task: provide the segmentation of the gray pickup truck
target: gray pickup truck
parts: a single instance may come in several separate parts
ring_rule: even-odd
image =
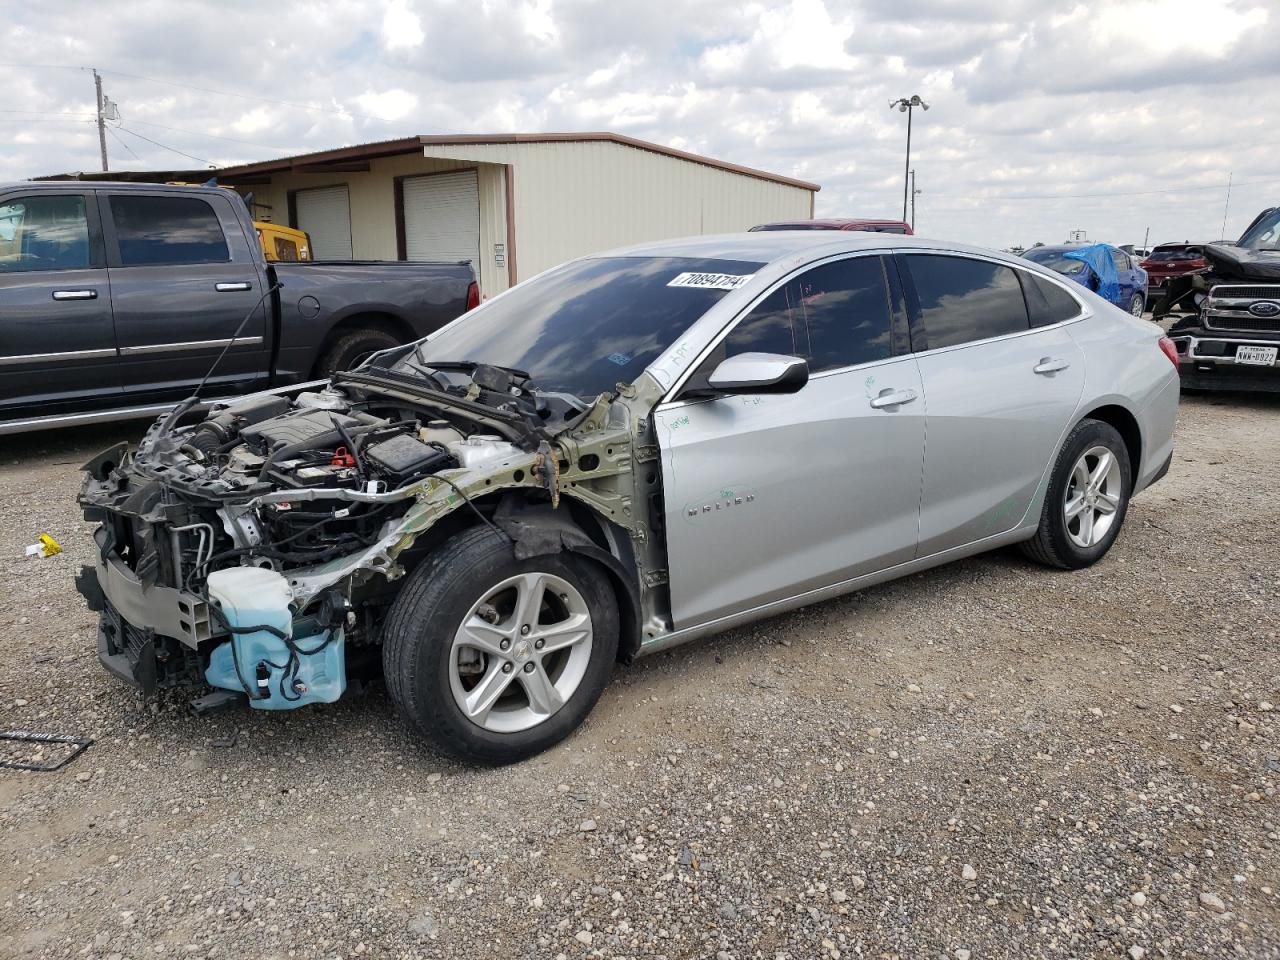
[[[237,196],[223,189],[143,184],[77,182],[0,184],[0,434],[157,414],[190,394],[244,322],[202,395],[213,399],[329,376],[376,351],[424,337],[480,302],[474,271],[469,263],[273,262],[263,259],[248,212]]]

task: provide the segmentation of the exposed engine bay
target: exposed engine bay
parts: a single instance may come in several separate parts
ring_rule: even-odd
[[[258,394],[212,409],[201,418],[183,405],[153,424],[132,456],[122,444],[89,462],[80,498],[87,519],[102,523],[95,535],[101,558],[78,577],[78,587],[101,616],[99,654],[110,670],[146,691],[197,680],[271,710],[336,700],[346,688],[348,668],[376,657],[380,622],[401,578],[442,536],[461,526],[487,523],[525,550],[575,549],[600,554],[633,599],[633,622],[639,622],[641,568],[657,566],[647,512],[632,506],[656,474],[640,465],[647,454],[646,421],[632,412],[653,403],[630,384],[623,395],[587,402],[576,396],[541,391],[520,371],[466,362],[421,364],[411,347],[388,351],[323,387]]]

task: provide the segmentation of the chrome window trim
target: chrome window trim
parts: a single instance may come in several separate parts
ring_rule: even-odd
[[[260,345],[263,341],[263,336],[240,336],[242,337],[200,341],[191,341],[183,342],[120,347],[121,356],[143,355],[153,353],[186,351],[226,347],[234,343],[238,345]]]
[[[984,339],[892,356],[884,359],[825,371],[812,375],[811,379],[910,357],[923,357],[1016,338],[1040,332],[1062,328],[1094,316],[1092,309],[1070,288],[1073,284],[1049,273],[1030,269],[994,256],[941,249],[913,247],[892,247],[836,253],[801,265],[769,286],[740,310],[694,358],[664,394],[655,409],[673,409],[710,398],[699,398],[693,401],[680,401],[673,399],[701,364],[745,317],[777,289],[808,270],[831,262],[866,256],[877,257],[918,254],[953,257],[983,261],[1039,277],[1061,287],[1077,304],[1080,310],[1076,315],[1061,321]]]
[[[80,360],[97,359],[112,357],[117,355],[116,347],[85,350],[18,355],[0,356],[0,366],[45,362],[72,362]]]
[[[997,257],[958,251],[952,251],[915,248],[899,251],[905,255],[920,254],[953,257],[987,262],[1039,277],[1055,284],[1068,293],[1081,309],[1075,316],[1058,322],[1041,326],[1031,326],[1027,329],[976,340],[913,352],[912,356],[923,357],[938,355],[979,345],[1001,342],[1044,331],[1062,328],[1093,316],[1092,310],[1070,288],[1071,284],[1056,277],[1009,263]],[[1028,324],[1030,319],[1028,307]]]
[[[750,301],[733,317],[728,320],[725,325],[692,360],[675,380],[659,402],[658,407],[697,402],[711,398],[700,398],[696,401],[677,401],[673,399],[701,364],[755,308],[778,289],[805,272],[829,263],[871,256],[882,257],[893,251],[882,248],[872,250],[844,251],[806,262],[772,283]],[[903,354],[861,364],[823,371],[812,376],[815,378],[827,374],[902,358],[911,354]],[[886,302],[887,316],[892,326],[892,303]],[[886,293],[890,292],[888,277],[885,277]]]

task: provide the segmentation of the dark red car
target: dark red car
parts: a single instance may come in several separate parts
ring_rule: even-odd
[[[1182,276],[1208,268],[1208,262],[1204,257],[1202,246],[1197,244],[1177,243],[1159,244],[1140,265],[1148,273],[1148,289],[1151,296],[1162,291],[1169,279]]]
[[[913,230],[905,221],[857,219],[810,219],[808,220],[782,221],[757,225],[750,228],[751,232],[763,231],[814,230],[859,231],[890,233],[904,235],[913,235]]]

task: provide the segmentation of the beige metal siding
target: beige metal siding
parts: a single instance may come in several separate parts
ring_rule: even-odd
[[[651,240],[690,235],[742,231],[760,222],[810,217],[812,191],[606,141],[565,141],[492,145],[427,145],[424,150],[428,157],[451,156],[492,164],[512,164],[518,280],[571,258],[606,249]]]
[[[368,172],[273,174],[269,184],[251,184],[241,189],[254,191],[256,202],[270,205],[273,220],[284,225],[288,222],[288,195],[290,191],[314,187],[346,185],[349,191],[351,218],[352,254],[356,259],[398,260],[395,202],[395,180],[399,177],[476,168],[480,210],[480,259],[476,267],[482,291],[491,297],[508,287],[506,263],[495,260],[495,245],[507,245],[504,168],[467,159],[429,158],[413,154],[371,160]]]

